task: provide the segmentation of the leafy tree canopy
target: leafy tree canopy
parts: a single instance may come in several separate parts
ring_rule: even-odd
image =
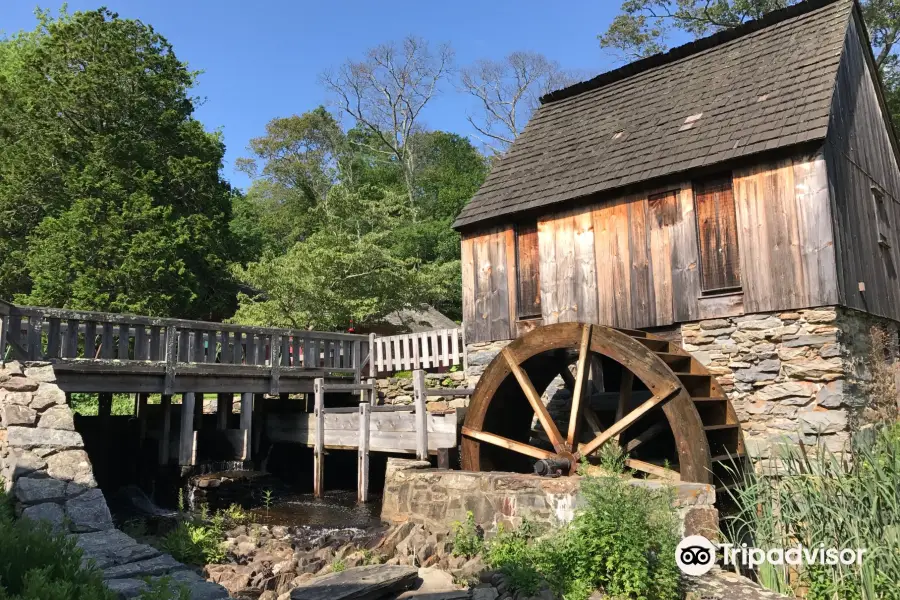
[[[212,318],[228,313],[233,304],[234,288],[226,265],[234,252],[230,230],[232,191],[219,174],[225,148],[218,134],[206,132],[193,117],[195,102],[189,95],[196,74],[176,57],[169,43],[149,26],[103,9],[53,17],[47,12],[39,12],[37,29],[0,40],[0,256],[0,288],[21,302],[86,309],[139,312],[145,314]]]
[[[258,247],[262,257],[235,268],[235,273],[249,290],[239,296],[240,307],[234,319],[246,323],[302,327],[343,328],[350,324],[376,321],[391,312],[426,301],[457,317],[460,312],[459,238],[449,225],[478,188],[487,173],[487,162],[465,137],[443,132],[417,132],[404,146],[416,155],[406,164],[389,152],[382,152],[382,139],[367,127],[355,126],[345,133],[325,108],[319,108],[302,115],[272,120],[265,135],[250,142],[251,157],[241,162],[256,178],[246,196],[235,199],[233,229],[241,238]],[[417,165],[411,178],[405,171],[409,164]],[[412,191],[406,186],[414,180]]]

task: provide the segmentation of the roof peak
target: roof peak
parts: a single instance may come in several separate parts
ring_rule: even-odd
[[[582,94],[628,78],[655,68],[669,64],[750,34],[795,17],[809,13],[829,5],[841,2],[847,3],[856,0],[806,0],[793,5],[767,13],[762,18],[746,22],[737,27],[723,30],[713,34],[673,48],[664,53],[660,53],[626,64],[621,67],[603,73],[593,78],[546,94],[540,98],[541,104],[547,104]]]

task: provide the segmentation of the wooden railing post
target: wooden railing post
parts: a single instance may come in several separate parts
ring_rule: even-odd
[[[282,344],[280,335],[276,334],[270,338],[270,395],[275,396],[279,394],[279,385],[281,362]]]
[[[369,441],[371,405],[367,402],[364,402],[359,405],[359,428],[358,451],[358,501],[364,503],[368,501],[369,471]]]
[[[164,394],[171,395],[173,390],[177,359],[176,330],[175,326],[168,326],[166,332],[166,347],[165,358],[166,362],[164,386]]]
[[[362,359],[361,354],[361,344],[360,340],[354,340],[352,348],[352,366],[354,370],[354,379],[355,383],[361,383],[361,378]]]
[[[315,378],[314,383],[315,407],[316,430],[315,435],[314,460],[314,496],[318,498],[322,497],[324,491],[323,487],[324,479],[324,429],[325,425],[324,388],[324,378]]]
[[[369,333],[369,373],[372,378],[376,377],[377,373],[377,366],[376,362],[377,358],[376,338],[374,333]]]
[[[415,409],[416,433],[416,451],[418,460],[428,460],[427,425],[427,411],[426,402],[427,398],[425,386],[425,374],[423,370],[417,368],[412,374]]]

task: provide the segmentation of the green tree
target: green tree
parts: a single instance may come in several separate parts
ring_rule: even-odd
[[[601,46],[619,53],[629,59],[635,59],[666,51],[668,47],[667,40],[675,32],[684,32],[696,38],[736,26],[747,21],[760,18],[768,12],[796,3],[801,0],[625,0],[621,6],[621,12],[604,33],[598,36]],[[864,0],[862,4],[864,17],[878,68],[884,85],[895,128],[900,127],[900,76],[896,51],[900,36],[900,0]]]
[[[216,317],[233,310],[234,287],[226,264],[236,252],[230,230],[232,192],[219,173],[225,149],[219,134],[206,132],[192,116],[196,102],[189,94],[197,75],[175,56],[170,44],[149,25],[101,9],[52,17],[48,12],[39,12],[37,29],[0,40],[0,256],[0,288],[22,302],[85,309],[128,311],[189,317]]]

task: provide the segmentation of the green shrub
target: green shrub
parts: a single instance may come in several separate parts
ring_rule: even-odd
[[[52,532],[47,524],[14,517],[8,497],[0,492],[0,599],[8,600],[113,600],[116,596],[104,587],[102,580],[102,574],[94,569],[83,569],[81,563],[82,552],[75,545],[74,539]]]
[[[145,581],[149,586],[144,589],[139,597],[140,600],[191,600],[190,591],[186,586],[175,584],[168,575],[154,579],[147,578]]]
[[[187,522],[182,522],[164,537],[161,544],[162,549],[172,555],[175,559],[187,564],[200,566],[224,562],[226,553],[222,546],[224,535],[222,530],[214,524],[206,525]]]
[[[484,559],[488,565],[505,573],[512,589],[531,596],[545,581],[554,592],[569,600],[584,600],[597,588],[616,598],[666,600],[678,598],[680,575],[673,558],[678,540],[676,518],[669,493],[630,484],[629,480],[616,476],[585,477],[581,481],[581,491],[585,504],[569,525],[540,539],[532,524],[526,523],[515,531],[500,530],[497,536],[484,544]]]
[[[453,525],[453,547],[452,554],[456,556],[463,556],[467,558],[471,558],[479,554],[483,551],[484,547],[483,533],[475,522],[473,513],[469,510],[465,522],[455,522]]]
[[[742,487],[730,493],[739,509],[727,522],[727,534],[731,541],[751,545],[763,549],[792,547],[800,543],[807,547],[865,548],[862,565],[816,565],[791,574],[786,566],[761,565],[760,583],[773,591],[789,593],[804,588],[809,600],[863,600],[900,599],[900,524],[900,423],[870,431],[869,441],[858,443],[847,455],[835,455],[819,445],[813,450],[804,446],[783,448],[778,459],[778,477],[759,477],[747,472]]]

